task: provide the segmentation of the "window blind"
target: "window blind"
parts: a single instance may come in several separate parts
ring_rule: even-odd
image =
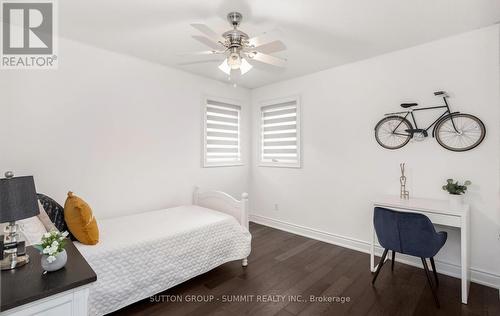
[[[240,138],[240,122],[241,106],[209,99],[206,101],[205,130],[205,166],[231,165],[241,162]]]
[[[298,105],[297,99],[276,104],[261,106],[261,163],[270,165],[281,166],[300,166],[300,149]]]

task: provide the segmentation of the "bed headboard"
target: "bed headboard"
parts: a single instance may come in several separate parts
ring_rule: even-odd
[[[228,194],[220,191],[202,191],[199,187],[195,187],[193,195],[193,204],[219,211],[232,216],[244,227],[248,229],[249,225],[248,212],[248,194],[244,192],[241,196],[241,200],[237,200]]]

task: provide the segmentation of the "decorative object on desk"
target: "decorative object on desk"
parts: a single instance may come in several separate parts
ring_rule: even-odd
[[[463,202],[463,197],[462,195],[466,193],[467,189],[467,186],[469,186],[473,183],[471,181],[467,180],[462,184],[464,185],[460,185],[458,181],[454,181],[453,179],[447,179],[447,184],[441,188],[449,193],[449,197],[450,205],[451,206],[455,208],[462,206]]]
[[[400,163],[401,174],[400,181],[400,186],[401,184],[400,191],[400,198],[403,199],[409,199],[409,191],[406,190],[406,183],[407,179],[405,175],[405,163]]]
[[[33,246],[42,253],[41,262],[42,267],[45,271],[50,272],[58,270],[64,267],[67,261],[67,256],[66,251],[64,248],[66,244],[66,238],[68,235],[67,231],[61,233],[54,230],[47,233],[41,238],[41,243]]]
[[[39,215],[39,211],[34,180],[32,176],[14,177],[13,172],[9,171],[4,174],[6,178],[0,179],[0,223],[9,223],[4,231],[5,235],[0,235],[0,262],[1,270],[15,269],[29,262],[29,257],[25,252],[25,241],[21,240],[19,233],[19,226],[16,221]]]

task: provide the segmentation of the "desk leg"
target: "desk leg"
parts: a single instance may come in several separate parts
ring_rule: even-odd
[[[470,247],[469,224],[469,219],[468,214],[462,217],[461,238],[461,296],[463,304],[467,304],[468,300],[468,296],[470,283]]]

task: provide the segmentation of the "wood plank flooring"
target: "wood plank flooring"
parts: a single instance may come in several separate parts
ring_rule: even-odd
[[[390,264],[385,265],[380,274],[374,287],[371,284],[372,275],[368,268],[370,255],[252,223],[249,227],[253,237],[252,250],[247,268],[242,268],[240,261],[230,262],[156,296],[156,301],[144,300],[113,313],[113,315],[192,315],[277,315],[281,316],[298,315],[494,315],[500,315],[500,305],[498,290],[471,283],[468,306],[460,303],[460,279],[440,275],[438,293],[442,308],[436,308],[423,270],[396,262],[393,273],[390,269]],[[310,302],[311,295],[315,298],[343,297],[350,302]],[[264,298],[274,298],[274,302],[263,302]],[[196,302],[185,302],[194,298]]]

